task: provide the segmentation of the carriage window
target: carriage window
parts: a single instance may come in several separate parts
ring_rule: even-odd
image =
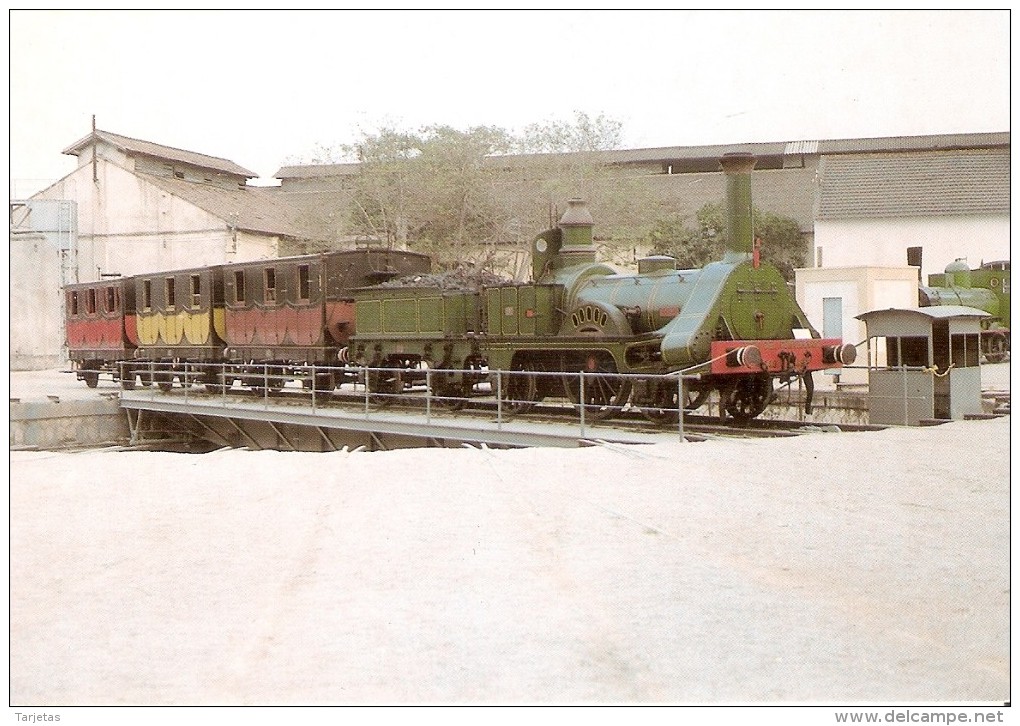
[[[116,290],[113,286],[105,288],[105,312],[110,313],[115,312],[117,308],[116,299]]]
[[[166,278],[166,306],[169,308],[175,307],[175,278]]]
[[[245,302],[246,297],[245,288],[245,280],[244,271],[234,271],[234,296],[235,302],[241,303]]]
[[[298,293],[299,299],[306,301],[310,299],[310,269],[309,265],[300,265],[298,268]]]
[[[77,316],[79,304],[78,295],[78,291],[72,291],[70,294],[70,311],[72,316]]]
[[[201,280],[200,275],[195,274],[190,277],[191,295],[191,301],[192,307],[199,307],[201,304]]]
[[[88,289],[87,292],[86,305],[88,314],[93,314],[97,311],[96,289]]]
[[[151,280],[144,280],[142,288],[142,306],[143,310],[150,310],[152,306],[152,287]]]
[[[276,293],[275,268],[266,268],[264,272],[264,302],[276,302]]]

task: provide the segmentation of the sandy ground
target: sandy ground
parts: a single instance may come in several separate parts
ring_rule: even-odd
[[[11,452],[10,705],[164,704],[1001,702],[1009,698],[1009,417],[867,433],[816,433],[792,439],[663,444],[652,447],[497,451],[471,449],[315,454],[233,451],[208,454]]]

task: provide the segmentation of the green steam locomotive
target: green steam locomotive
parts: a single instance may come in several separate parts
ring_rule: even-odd
[[[549,396],[563,396],[600,418],[630,406],[656,421],[675,419],[681,409],[696,410],[716,391],[724,413],[741,422],[759,415],[770,402],[776,384],[803,379],[810,403],[813,372],[853,363],[856,349],[838,339],[821,339],[798,305],[777,268],[762,258],[752,231],[751,175],[756,160],[749,153],[725,154],[720,163],[726,175],[729,246],[722,259],[698,269],[678,270],[674,258],[658,256],[640,260],[637,274],[621,274],[596,260],[592,217],[583,201],[573,199],[556,227],[540,234],[532,241],[532,281],[467,289],[405,286],[364,288],[354,291],[357,327],[346,352],[348,362],[381,370],[369,374],[368,388],[379,393],[396,393],[426,370],[436,394],[461,402],[496,371],[510,372],[497,388],[510,407],[521,412]],[[682,374],[686,384],[681,387],[650,374]]]
[[[979,309],[989,313],[991,317],[982,321],[981,343],[982,353],[987,361],[994,363],[1003,361],[1010,354],[1010,264],[1009,260],[984,263],[976,269],[971,270],[965,260],[958,259],[946,266],[944,274],[929,274],[929,286],[919,286],[919,306],[961,305]]]

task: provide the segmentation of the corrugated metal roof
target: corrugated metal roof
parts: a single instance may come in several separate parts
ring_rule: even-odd
[[[814,154],[818,153],[819,141],[795,141],[787,143],[784,152],[787,155],[810,154]]]
[[[1010,154],[1006,151],[979,150],[888,154],[823,156],[819,169],[819,202],[818,219],[878,218],[1001,213],[1009,213]]]
[[[333,176],[348,176],[356,174],[360,166],[357,162],[344,163],[320,164],[286,166],[281,168],[274,176],[280,179],[319,178]]]
[[[1005,132],[953,134],[846,139],[750,142],[693,146],[678,146],[592,152],[601,161],[611,164],[632,164],[668,161],[682,159],[713,159],[730,152],[749,152],[761,157],[806,154],[840,154],[961,149],[1010,148],[1010,132]],[[357,173],[358,163],[342,164],[302,165],[282,167],[274,176],[281,179],[310,178],[351,175]],[[575,157],[577,153],[552,153],[548,154],[520,154],[489,157],[488,163],[507,167],[524,166],[537,160],[555,161],[558,157],[565,160]]]
[[[139,154],[156,158],[180,162],[203,168],[249,178],[256,178],[257,174],[240,166],[229,160],[127,137],[101,130],[96,130],[95,134],[89,134],[65,149],[62,153],[77,156],[97,138],[108,143],[129,154]]]
[[[937,320],[960,317],[969,318],[984,318],[992,316],[985,311],[971,307],[948,305],[918,308],[903,309],[893,308],[868,311],[854,317],[865,322],[874,317],[881,317],[889,313],[915,315]]]

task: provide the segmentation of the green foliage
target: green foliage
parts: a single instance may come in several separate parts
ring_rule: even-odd
[[[555,123],[529,126],[521,136],[515,136],[500,127],[480,126],[463,131],[444,125],[429,126],[413,131],[385,128],[376,133],[364,134],[358,142],[332,150],[321,149],[317,155],[321,158],[356,160],[360,166],[353,187],[352,224],[355,233],[404,244],[433,255],[441,264],[461,261],[465,244],[500,242],[521,223],[513,203],[500,196],[500,175],[506,171],[486,159],[526,148],[571,151],[593,150],[619,141],[619,124],[600,116],[593,118],[578,112],[575,124]],[[583,179],[591,176],[592,161],[570,159]]]
[[[777,267],[787,281],[793,281],[796,268],[805,266],[808,252],[808,247],[797,222],[791,218],[769,213],[760,214],[755,212],[755,233],[762,241],[762,258],[769,261]]]
[[[697,211],[693,226],[688,226],[686,218],[677,215],[657,220],[648,232],[646,240],[651,244],[651,253],[670,255],[677,258],[679,267],[686,269],[700,268],[709,262],[722,258],[728,238],[725,209],[722,203],[708,203]],[[795,268],[805,264],[806,247],[798,223],[791,218],[767,212],[762,213],[756,207],[753,211],[755,236],[762,241],[762,258],[774,264],[788,281],[793,281]]]
[[[558,121],[550,121],[526,126],[515,144],[515,150],[519,153],[560,153],[600,151],[619,147],[621,140],[622,123],[600,114],[594,118],[583,112],[575,111],[573,123]]]

